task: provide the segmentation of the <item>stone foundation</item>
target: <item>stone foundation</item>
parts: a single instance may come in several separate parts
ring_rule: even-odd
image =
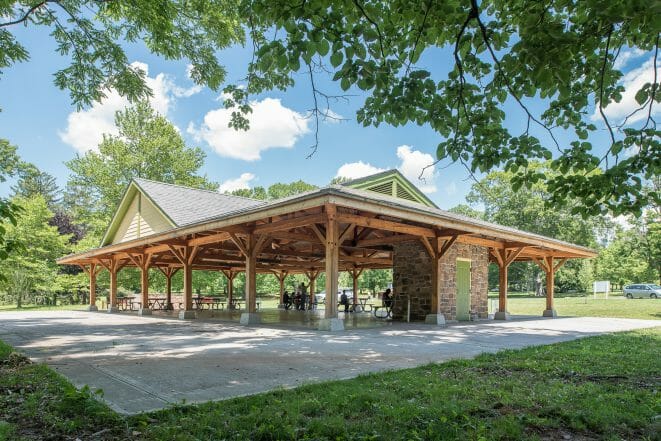
[[[411,301],[410,312],[410,321],[425,321],[426,317],[432,310],[431,300],[432,292],[432,261],[425,248],[419,241],[394,244],[393,263],[393,287],[395,302],[393,309],[393,318],[397,320],[406,320],[408,295]],[[440,312],[444,315],[446,320],[456,320],[456,263],[458,258],[471,260],[471,304],[470,311],[480,318],[488,318],[488,302],[487,298],[488,282],[488,249],[485,247],[455,243],[447,252],[440,261],[439,287],[440,297]]]

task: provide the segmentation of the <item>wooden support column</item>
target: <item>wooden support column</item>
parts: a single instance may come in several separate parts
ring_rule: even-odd
[[[306,272],[306,274],[309,280],[309,288],[308,309],[312,310],[313,308],[315,298],[314,297],[315,287],[315,283],[317,278],[319,274],[318,270],[311,269],[310,271]]]
[[[151,311],[149,307],[149,270],[151,261],[153,254],[147,253],[138,254],[136,253],[129,253],[128,256],[135,265],[140,269],[141,275],[141,307],[139,311],[139,315],[151,315]]]
[[[246,275],[245,292],[245,299],[247,312],[241,316],[241,324],[258,324],[260,320],[256,312],[256,277],[257,257],[269,236],[265,234],[258,235],[253,233],[247,234],[243,240],[234,234],[230,232],[230,238],[245,257],[245,271]]]
[[[117,301],[117,275],[119,271],[125,265],[119,259],[114,256],[109,257],[111,258],[100,260],[101,265],[107,269],[109,273],[109,289],[108,312],[118,312]]]
[[[352,277],[353,300],[353,303],[356,304],[358,303],[358,280],[363,271],[363,269],[361,268],[357,268],[355,265],[353,269],[349,271]]]
[[[182,265],[183,273],[183,291],[182,308],[179,314],[180,319],[196,318],[195,311],[193,311],[192,292],[193,263],[198,251],[198,246],[176,246],[170,245],[169,247],[172,253]]]
[[[326,214],[325,255],[325,267],[326,281],[325,285],[326,293],[325,319],[331,319],[337,318],[338,313],[337,302],[339,259],[339,243],[338,245],[339,228],[337,218],[337,211],[335,205],[329,204],[325,206]]]
[[[230,309],[230,305],[232,304],[233,298],[233,282],[237,274],[237,272],[230,270],[223,270],[223,274],[226,276],[228,283],[228,289],[227,287],[228,295],[228,309]]]
[[[88,265],[81,265],[81,268],[88,274],[89,278],[89,302],[88,311],[98,311],[98,307],[96,305],[96,282],[98,273],[104,268],[97,263],[93,262]]]
[[[285,284],[285,280],[288,274],[288,271],[274,271],[274,275],[275,275],[279,282],[279,299],[280,297],[279,305],[283,305],[284,299]]]
[[[510,317],[507,311],[508,273],[508,267],[521,253],[526,247],[519,247],[521,248],[509,249],[492,249],[491,253],[499,267],[499,306],[498,310],[494,315],[494,319],[501,320],[506,320]]]
[[[562,259],[555,265],[553,256],[548,256],[544,258],[544,266],[540,265],[546,271],[546,308],[543,312],[543,317],[557,317],[557,313],[554,307],[554,287],[555,273],[559,268],[563,266],[567,259]]]
[[[173,310],[174,308],[172,303],[171,294],[172,294],[171,285],[172,278],[179,270],[179,268],[171,267],[157,267],[162,272],[166,279],[166,307],[165,305],[166,310]]]

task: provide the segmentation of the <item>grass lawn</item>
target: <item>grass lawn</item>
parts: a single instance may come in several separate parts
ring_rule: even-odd
[[[205,440],[387,440],[582,439],[631,439],[654,440],[661,431],[659,391],[661,384],[661,328],[587,338],[554,345],[480,356],[476,359],[429,365],[418,368],[362,376],[352,380],[331,382],[194,406],[179,405],[164,411],[125,418],[114,413],[96,401],[88,390],[78,392],[57,374],[42,365],[29,364],[5,345],[0,345],[0,439],[76,439]]]
[[[621,296],[612,296],[608,299],[602,298],[595,299],[591,296],[586,297],[556,297],[553,302],[559,316],[612,317],[646,319],[661,319],[661,299],[627,299]],[[546,306],[545,298],[512,295],[508,297],[508,311],[514,315],[541,315]],[[494,297],[490,294],[490,298],[496,298],[498,294]]]
[[[0,305],[0,312],[5,311],[17,311],[46,310],[85,310],[87,307],[87,305],[73,304],[52,306],[44,305],[24,304],[21,309],[17,309],[15,304],[10,304],[6,305]]]

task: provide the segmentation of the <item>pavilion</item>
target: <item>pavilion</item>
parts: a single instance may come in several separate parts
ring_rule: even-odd
[[[337,330],[344,328],[337,309],[338,271],[349,271],[354,279],[354,297],[358,278],[364,269],[393,268],[394,319],[409,318],[441,325],[447,320],[468,320],[470,315],[487,318],[488,264],[493,263],[499,267],[500,286],[497,319],[507,319],[507,285],[509,264],[516,261],[534,261],[546,274],[546,308],[542,315],[554,318],[554,274],[568,259],[593,257],[597,254],[588,248],[441,210],[398,171],[391,170],[367,177],[273,201],[256,200],[135,178],[129,185],[99,247],[59,259],[58,264],[80,265],[90,277],[90,310],[95,310],[96,275],[105,268],[110,274],[109,312],[117,312],[117,273],[124,267],[137,267],[141,272],[141,315],[148,315],[149,268],[158,268],[166,278],[168,300],[171,294],[171,277],[177,271],[183,271],[183,297],[179,318],[186,319],[197,317],[193,307],[192,276],[194,270],[218,270],[227,276],[232,296],[232,282],[238,272],[245,272],[245,311],[241,317],[241,324],[260,323],[260,314],[256,308],[256,273],[274,273],[280,282],[280,296],[284,290],[284,279],[289,274],[306,274],[310,279],[310,293],[321,270],[327,275],[325,316],[320,329]]]

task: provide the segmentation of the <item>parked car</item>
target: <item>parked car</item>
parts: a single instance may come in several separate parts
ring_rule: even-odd
[[[661,286],[654,284],[634,284],[632,285],[628,285],[624,287],[624,294],[628,299],[635,298],[661,298]]]
[[[338,289],[338,290],[337,298],[339,302],[339,300],[343,290],[346,290],[347,296],[351,302],[353,298],[353,289],[342,288]],[[314,295],[317,301],[317,303],[325,303],[326,295],[326,291],[322,291]]]

